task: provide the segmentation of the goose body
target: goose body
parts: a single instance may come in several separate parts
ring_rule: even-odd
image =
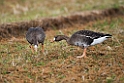
[[[26,38],[29,43],[31,44],[31,48],[35,50],[37,52],[38,43],[39,45],[41,42],[42,46],[42,53],[44,51],[44,47],[43,44],[44,46],[45,35],[44,30],[40,27],[33,27],[29,28],[26,34]],[[34,47],[35,48],[32,48],[32,44]]]
[[[82,56],[78,56],[78,58],[86,57],[86,49],[87,47],[101,43],[111,37],[113,35],[102,33],[96,32],[88,30],[81,30],[76,32],[70,37],[68,37],[64,35],[59,35],[55,36],[54,41],[57,41],[66,40],[68,44],[78,46],[84,49],[84,52]]]
[[[107,34],[96,32],[91,31],[87,30],[81,30],[76,32],[69,38],[68,43],[69,43],[73,45],[74,45],[86,48],[86,47],[94,45],[101,43],[107,39],[111,37],[111,35],[109,34]]]

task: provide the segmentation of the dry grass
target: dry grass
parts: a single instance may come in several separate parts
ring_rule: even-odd
[[[5,0],[1,0],[0,3],[0,11],[1,9],[0,18],[0,23],[4,23],[20,21],[26,21],[24,20],[28,21],[30,20],[39,18],[44,17],[52,17],[60,15],[59,16],[67,15],[71,13],[72,14],[76,12],[80,12],[89,10],[102,9],[110,8],[114,7],[114,8],[119,6],[123,6],[124,2],[123,0],[94,0],[95,1],[87,0],[58,0],[60,1],[56,0],[48,0],[50,1],[42,0],[43,1],[39,0],[35,1],[36,0],[29,0],[31,1],[25,0],[11,0],[13,1]]]
[[[87,25],[83,26],[75,26],[76,28],[72,27],[58,30],[54,30],[46,31],[47,37],[45,41],[45,54],[42,54],[40,51],[41,48],[39,48],[39,52],[36,54],[32,54],[28,46],[29,46],[28,42],[24,38],[20,38],[8,40],[4,41],[6,40],[1,41],[0,52],[0,60],[1,78],[0,82],[11,82],[15,83],[17,82],[24,83],[22,82],[30,83],[28,82],[35,83],[64,83],[66,82],[71,83],[75,82],[78,83],[83,82],[87,83],[92,82],[96,83],[103,82],[111,83],[116,82],[114,83],[124,82],[124,72],[123,68],[124,62],[124,52],[123,54],[124,46],[124,29],[123,24],[124,22],[122,17],[117,17],[119,18],[108,19],[110,18],[100,21],[92,22]],[[113,38],[108,40],[101,44],[91,47],[89,47],[87,54],[88,55],[88,59],[77,59],[76,56],[78,56],[82,54],[82,49],[80,49],[76,48],[78,47],[68,46],[65,41],[62,41],[58,43],[50,43],[50,39],[52,39],[54,35],[59,34],[63,34],[70,35],[74,32],[83,29],[88,29],[103,32],[109,33],[113,35]]]
[[[72,27],[62,28],[64,29],[46,31],[45,49],[45,53],[44,54],[40,52],[41,47],[39,47],[38,52],[37,54],[32,54],[29,45],[24,36],[22,37],[7,39],[3,39],[0,43],[0,83],[54,83],[101,83],[123,83],[124,81],[124,52],[123,54],[124,48],[124,17],[122,16],[117,16],[119,17],[112,18],[108,18],[91,22],[86,25],[77,25]],[[112,38],[108,40],[101,44],[95,46],[89,47],[87,52],[88,58],[86,59],[77,59],[76,56],[78,56],[82,54],[83,50],[77,47],[72,46],[68,46],[65,41],[58,42],[54,43],[50,43],[50,40],[53,39],[54,35],[60,34],[64,34],[69,36],[75,32],[76,30],[86,29],[91,30],[108,33],[112,34],[113,36]],[[84,8],[80,4],[82,3],[80,1],[74,2],[77,0],[72,0],[73,4],[69,4],[69,1],[64,0],[64,2],[51,0],[50,2],[44,1],[40,5],[39,1],[35,4],[33,0],[32,1],[28,3],[33,3],[28,5],[27,5],[25,4],[29,2],[25,0],[22,0],[20,3],[29,7],[30,11],[32,9],[30,7],[35,8],[31,11],[37,10],[36,14],[38,11],[36,5],[44,8],[40,10],[47,10],[43,13],[49,16],[53,16],[52,11],[54,12],[58,6],[59,5],[64,7],[67,3],[69,6],[67,8],[69,13],[70,12],[74,12],[75,10],[80,11],[82,11],[82,9],[68,9],[68,8],[73,6],[74,5]],[[20,21],[19,15],[21,17],[25,20],[25,16],[29,15],[28,14],[24,15],[24,19],[22,14],[16,15],[12,15],[11,16],[12,12],[11,9],[9,14],[6,10],[2,10],[5,15],[10,15],[10,17],[5,18],[4,16],[0,23],[4,22],[8,22],[9,22],[8,18],[9,18],[16,17],[10,21],[16,21],[16,20]],[[94,2],[82,0],[85,4],[90,2],[90,7],[86,6],[85,10],[92,8],[94,4]],[[106,0],[109,2],[108,3],[120,5],[116,2],[121,2],[114,0],[116,1]],[[108,4],[104,5],[104,4],[108,2],[103,1],[103,6],[100,7],[108,7],[113,6]],[[18,2],[11,1],[13,2],[6,2],[6,4],[10,4],[10,5],[19,3]],[[55,4],[54,8],[50,3],[54,3]],[[35,14],[30,16],[34,19]],[[46,6],[50,9],[45,9],[44,5]],[[3,6],[7,7],[6,6],[3,0]],[[98,2],[97,1],[98,5],[99,7],[100,2]],[[53,7],[53,11],[49,8]],[[6,21],[3,18],[7,19]]]

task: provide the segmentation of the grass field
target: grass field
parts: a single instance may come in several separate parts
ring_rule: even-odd
[[[114,7],[123,6],[124,2],[123,0],[94,0],[95,1],[89,0],[59,0],[60,1],[55,0],[51,0],[47,1],[43,0],[36,0],[38,1],[32,0],[14,0],[10,1],[6,0],[1,0],[0,3],[0,11],[1,9],[0,18],[0,23],[12,22],[30,20],[39,18],[44,17],[51,17],[65,15],[72,14],[76,12],[81,12],[89,10],[101,9],[110,8]]]
[[[20,36],[16,38],[6,39],[1,40],[0,43],[0,83],[56,83],[101,83],[123,83],[124,81],[124,45],[124,16],[118,16],[114,18],[107,18],[88,23],[84,25],[78,25],[70,27],[57,30],[56,29],[52,30],[46,31],[45,50],[44,55],[41,51],[41,47],[39,46],[38,50],[39,50],[37,54],[32,54],[32,53],[29,47],[29,43],[26,41],[25,37]],[[0,19],[0,24],[5,23],[18,22],[22,21],[26,21],[39,18],[50,17],[72,14],[76,12],[81,12],[89,10],[110,8],[111,7],[118,7],[122,5],[124,5],[124,1],[120,0],[105,0],[101,2],[103,0],[93,0],[95,1],[87,0],[69,0],[71,1],[63,0],[51,0],[47,1],[43,0],[37,0],[37,2],[34,0],[14,0],[10,1],[6,0],[1,0],[0,3],[0,9],[2,12],[0,15],[1,21]],[[64,34],[68,36],[71,36],[74,32],[78,30],[83,30],[81,29],[86,29],[96,31],[108,33],[113,35],[114,36],[110,39],[109,39],[101,44],[90,47],[89,47],[87,52],[88,58],[86,59],[77,59],[76,57],[82,54],[84,50],[74,46],[70,46],[64,41],[52,43],[50,43],[50,40],[53,39],[54,35],[60,34]]]

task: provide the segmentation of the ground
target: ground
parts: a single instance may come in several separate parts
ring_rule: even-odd
[[[32,53],[29,47],[29,43],[27,42],[25,38],[25,34],[20,36],[9,38],[3,38],[0,42],[0,74],[0,83],[53,83],[101,83],[123,83],[124,81],[124,50],[124,16],[117,16],[115,17],[107,17],[103,19],[98,20],[89,22],[87,24],[79,25],[75,25],[64,28],[47,30],[45,31],[46,35],[46,38],[44,43],[45,47],[45,51],[43,54],[41,51],[41,47],[39,44],[38,53],[32,54]],[[68,45],[65,41],[51,43],[50,41],[54,38],[55,35],[60,34],[64,34],[68,36],[70,36],[75,32],[82,29],[86,29],[101,32],[108,33],[112,35],[112,38],[109,39],[102,43],[88,48],[87,54],[88,58],[77,59],[76,57],[83,54],[83,49],[73,46]]]

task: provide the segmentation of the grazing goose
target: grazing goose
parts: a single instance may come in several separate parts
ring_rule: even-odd
[[[53,41],[52,42],[56,41],[57,42],[62,40],[66,40],[66,42],[70,45],[78,46],[84,49],[83,54],[82,55],[77,57],[77,58],[81,58],[84,57],[85,59],[86,55],[86,51],[87,47],[97,44],[98,44],[104,41],[112,36],[113,35],[107,34],[96,32],[91,31],[87,30],[81,30],[76,32],[70,37],[68,37],[64,35],[59,35],[55,36]]]
[[[30,49],[31,47],[33,54],[35,49],[35,52],[37,52],[38,44],[41,43],[42,45],[42,52],[44,52],[44,43],[45,35],[44,30],[40,27],[32,27],[30,28],[29,28],[26,34],[26,38],[29,43],[31,44]],[[34,48],[32,46],[33,44]]]

